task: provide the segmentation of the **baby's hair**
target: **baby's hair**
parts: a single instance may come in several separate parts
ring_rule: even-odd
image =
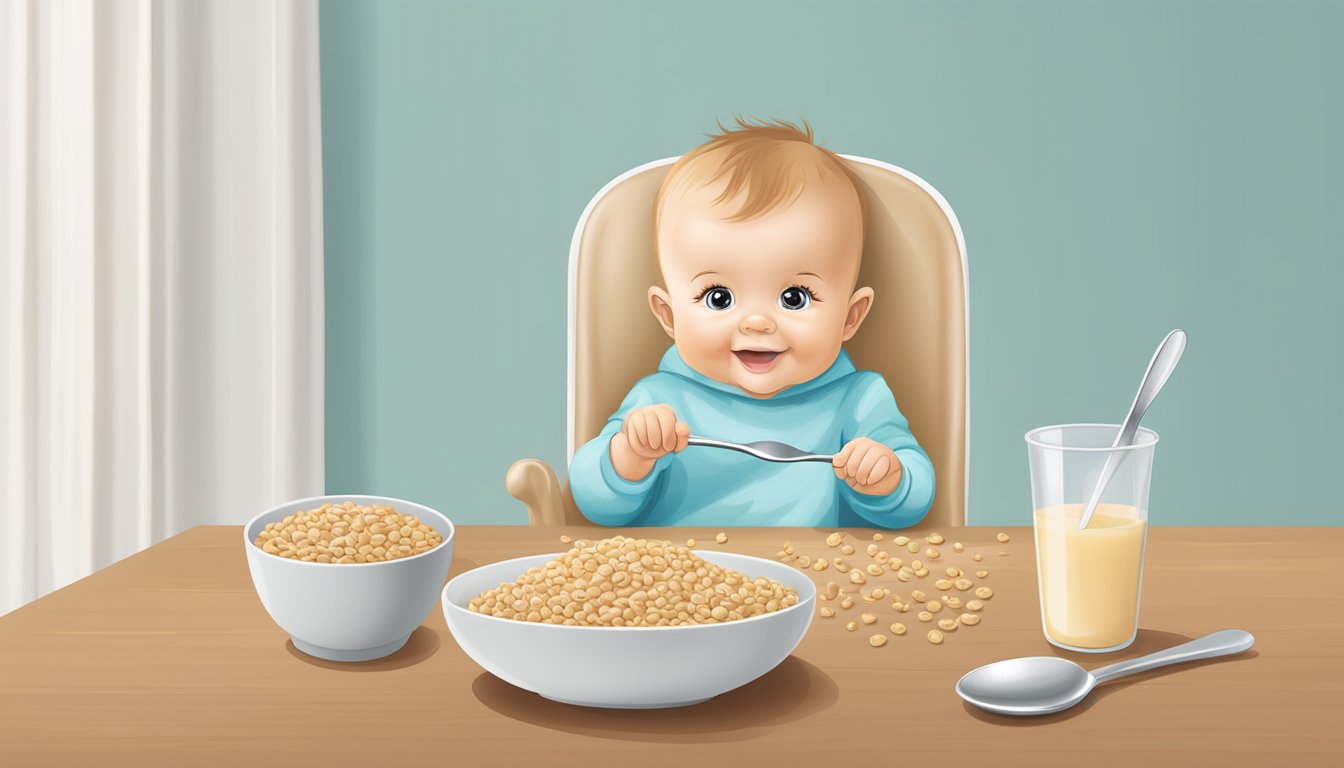
[[[857,176],[837,154],[814,143],[812,127],[804,119],[802,127],[780,119],[752,120],[734,117],[737,128],[726,128],[718,122],[719,134],[706,134],[709,140],[684,155],[675,162],[662,182],[654,200],[654,225],[657,232],[663,200],[676,185],[696,188],[710,185],[728,175],[727,186],[714,201],[717,206],[735,200],[745,189],[745,199],[739,208],[726,218],[729,222],[750,220],[793,202],[802,192],[809,176],[817,177],[826,172],[834,173],[852,185],[858,199],[861,216],[866,219],[864,197]]]

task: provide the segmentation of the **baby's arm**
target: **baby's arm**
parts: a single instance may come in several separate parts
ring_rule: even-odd
[[[851,480],[839,480],[842,500],[857,514],[876,525],[889,528],[900,528],[917,524],[927,513],[934,495],[935,481],[932,464],[909,430],[907,421],[897,407],[893,395],[880,375],[864,374],[864,380],[850,397],[846,411],[849,422],[842,431],[843,444],[836,476],[847,475]],[[859,464],[862,468],[859,481],[851,481],[854,475],[847,465]],[[862,454],[866,460],[859,462],[849,460]]]
[[[629,393],[618,411],[611,416],[599,435],[577,450],[570,465],[569,480],[574,501],[585,517],[600,525],[617,526],[628,524],[648,508],[659,493],[659,478],[666,463],[657,459],[685,447],[690,428],[678,422],[670,406],[655,403],[646,383],[641,380]]]

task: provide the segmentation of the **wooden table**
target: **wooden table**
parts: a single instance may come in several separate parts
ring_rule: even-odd
[[[697,707],[659,711],[606,711],[555,704],[485,674],[455,645],[437,605],[403,650],[384,660],[349,666],[300,655],[267,616],[253,591],[236,527],[200,527],[188,531],[0,618],[0,765],[438,765],[688,765],[915,765],[993,766],[1002,765],[1326,765],[1344,756],[1344,528],[1154,528],[1149,538],[1140,635],[1131,648],[1103,659],[1055,651],[1041,636],[1030,528],[1008,528],[1012,542],[999,545],[991,528],[948,529],[940,563],[983,566],[995,591],[979,626],[959,629],[940,647],[926,642],[927,625],[880,602],[881,627],[901,619],[912,631],[878,649],[867,646],[869,631],[845,632],[843,615],[817,620],[793,655],[766,677]],[[976,666],[1007,657],[1059,653],[1091,666],[1141,654],[1230,626],[1254,633],[1257,647],[1246,655],[1152,672],[1104,687],[1074,710],[1033,720],[984,714],[962,703],[951,689],[959,675]],[[559,535],[592,536],[595,529],[461,526],[452,574],[512,556],[559,551]],[[820,529],[728,529],[728,544],[714,545],[712,529],[644,529],[640,534],[771,557],[789,538],[801,554],[832,554]],[[873,531],[853,531],[859,561]],[[953,553],[953,541],[965,542],[966,553]]]

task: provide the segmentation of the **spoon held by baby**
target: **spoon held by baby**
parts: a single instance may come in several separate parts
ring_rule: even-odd
[[[774,441],[759,441],[743,444],[692,435],[688,439],[687,445],[718,448],[738,451],[766,461],[790,463],[811,461],[831,463],[835,455],[824,455],[807,452],[786,444]]]

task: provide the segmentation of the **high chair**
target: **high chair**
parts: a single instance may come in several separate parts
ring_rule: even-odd
[[[874,305],[857,334],[845,346],[858,369],[881,372],[917,440],[931,458],[936,474],[936,496],[924,523],[933,526],[964,525],[968,486],[968,369],[967,262],[963,235],[953,210],[934,188],[909,171],[871,159],[843,156],[862,183],[867,215],[864,255],[858,285],[875,289]],[[653,199],[675,157],[641,165],[613,179],[590,201],[578,222],[570,248],[568,298],[567,462],[581,445],[595,437],[638,379],[653,373],[671,342],[648,308],[647,289],[658,281],[653,249]],[[533,525],[592,525],[577,509],[567,487],[544,461],[522,458],[508,469],[505,484],[510,494],[525,504]]]

